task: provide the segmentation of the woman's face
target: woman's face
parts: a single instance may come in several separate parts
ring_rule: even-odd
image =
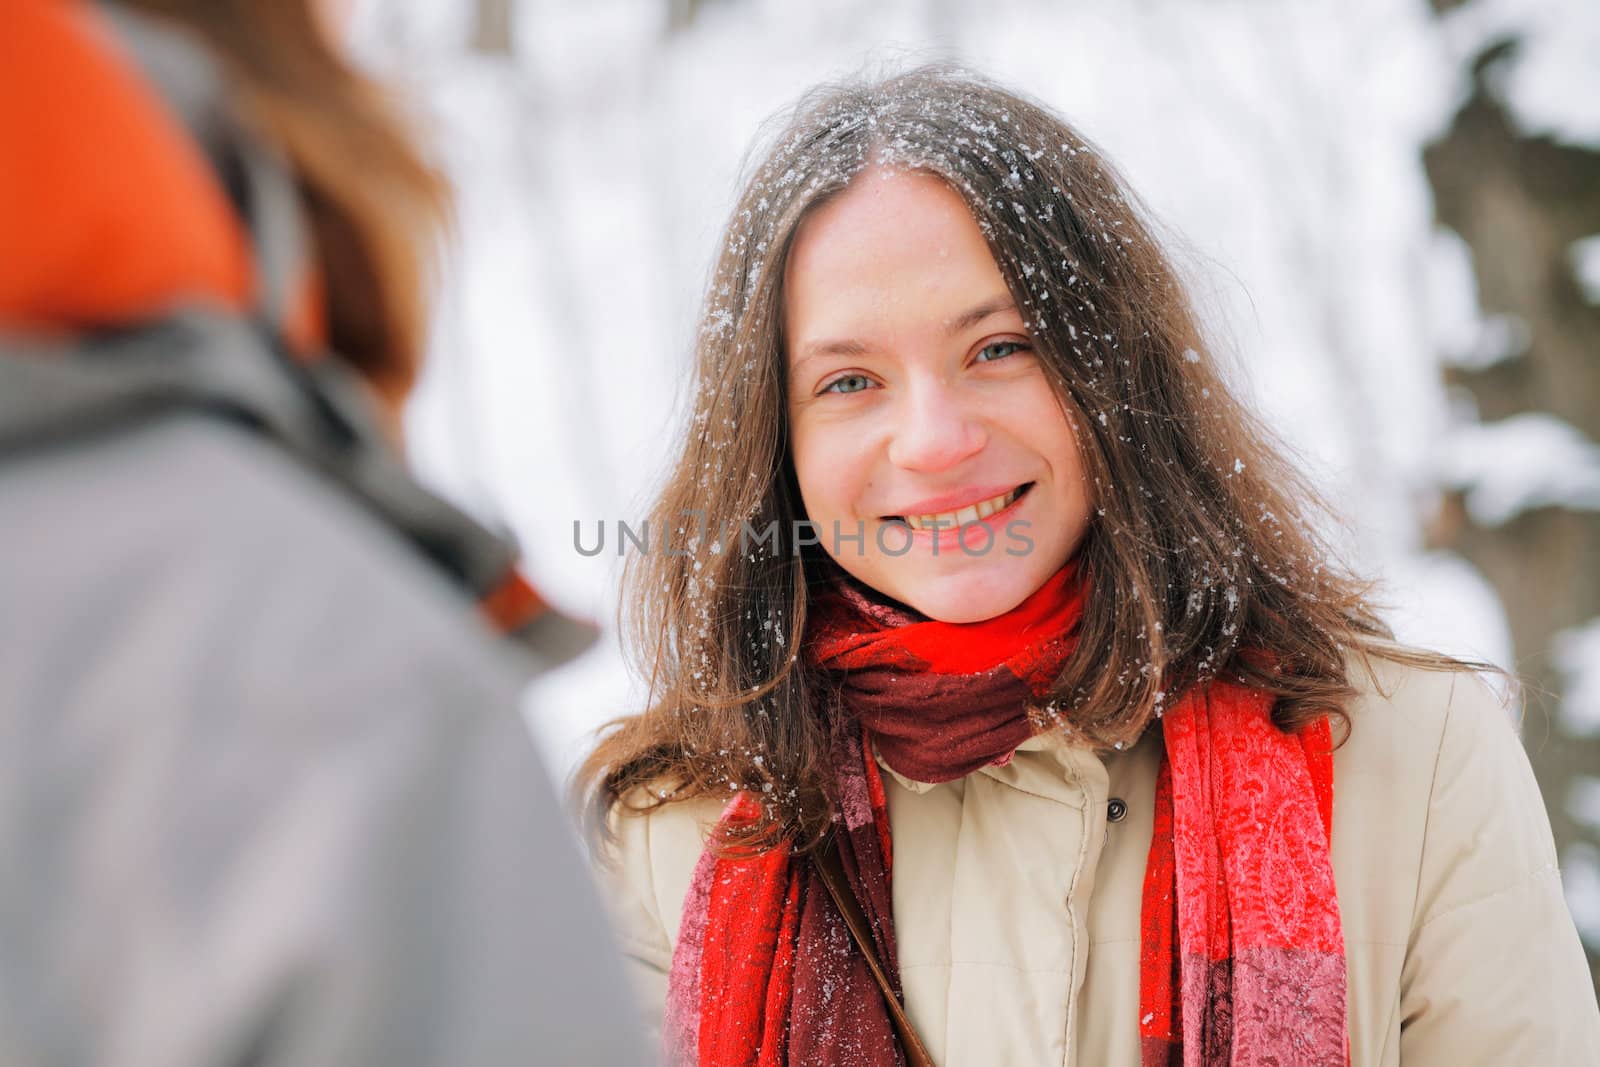
[[[1025,599],[1074,554],[1087,527],[1090,503],[1073,429],[1031,346],[1023,321],[981,231],[960,197],[938,179],[917,173],[875,168],[803,221],[789,255],[784,294],[792,454],[805,509],[824,550],[853,577],[930,617],[947,622],[974,622],[1004,613]]]

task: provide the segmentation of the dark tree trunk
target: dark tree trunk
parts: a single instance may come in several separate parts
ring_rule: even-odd
[[[514,0],[477,0],[473,35],[471,45],[476,52],[492,55],[511,55],[514,47]]]
[[[1424,159],[1440,222],[1460,235],[1471,249],[1482,311],[1517,316],[1527,325],[1527,351],[1480,370],[1450,371],[1449,380],[1472,394],[1484,424],[1527,412],[1547,413],[1576,427],[1590,440],[1600,440],[1600,311],[1587,303],[1568,260],[1571,242],[1600,232],[1600,152],[1519,132],[1488,87],[1495,66],[1514,54],[1514,40],[1492,45],[1474,64],[1474,91],[1443,138],[1426,148]],[[1574,737],[1564,732],[1557,711],[1565,681],[1553,657],[1556,634],[1600,617],[1600,513],[1543,506],[1494,527],[1475,524],[1458,494],[1447,502],[1434,539],[1473,561],[1498,592],[1510,625],[1519,676],[1527,683],[1523,737],[1545,797],[1559,850],[1583,841],[1596,844],[1594,832],[1569,815],[1566,798],[1579,774],[1600,772],[1600,739]],[[1600,958],[1591,950],[1591,968],[1600,989]]]
[[[684,31],[693,25],[704,5],[704,0],[667,0],[668,8],[667,31],[670,36]]]

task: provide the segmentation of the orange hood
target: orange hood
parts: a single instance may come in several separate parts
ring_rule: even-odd
[[[0,327],[66,333],[148,317],[180,302],[208,301],[241,310],[251,302],[253,271],[246,232],[203,153],[123,50],[93,5],[82,0],[6,0],[6,30],[0,34],[0,261]],[[308,306],[289,332],[308,342],[312,316]]]
[[[123,50],[93,5],[84,0],[0,0],[7,8],[0,38],[0,329],[68,333],[152,317],[179,303],[210,302],[241,311],[250,306],[255,285],[248,235],[206,157]],[[488,616],[507,630],[529,625],[545,613],[542,599],[513,568],[483,599]],[[323,334],[319,284],[309,275],[285,332],[292,348],[308,354],[319,350]]]

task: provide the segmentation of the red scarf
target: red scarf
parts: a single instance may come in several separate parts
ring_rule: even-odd
[[[1163,717],[1164,755],[1156,787],[1154,828],[1142,899],[1140,1034],[1145,1067],[1284,1061],[1341,1067],[1348,1063],[1343,942],[1329,850],[1332,809],[1331,737],[1326,721],[1292,737],[1272,726],[1268,696],[1215,681],[1182,697]],[[1004,762],[1035,729],[1027,705],[1050,688],[1075,644],[1084,593],[1071,563],[1014,610],[984,623],[947,624],[912,616],[844,582],[818,599],[805,641],[808,661],[839,673],[848,719],[832,748],[839,809],[835,828],[843,867],[874,933],[879,958],[900,995],[890,888],[892,853],[884,791],[871,748],[900,773],[927,782],[952,781],[987,764]],[[778,1067],[789,1064],[889,1066],[904,1063],[881,993],[812,864],[781,846],[753,859],[719,858],[711,847],[703,854],[688,892],[670,980],[664,1041],[670,1062],[714,1067]],[[725,810],[725,825],[759,813],[759,799],[741,794]]]

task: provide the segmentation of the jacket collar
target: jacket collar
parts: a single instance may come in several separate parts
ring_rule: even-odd
[[[55,340],[0,333],[0,461],[33,450],[113,431],[141,421],[185,412],[209,415],[258,433],[355,498],[475,600],[510,604],[498,620],[506,630],[537,640],[541,658],[550,664],[570,659],[594,641],[594,631],[548,612],[535,595],[506,596],[508,584],[520,583],[513,545],[419,484],[404,467],[380,428],[374,402],[354,374],[332,359],[303,364],[286,351],[277,333],[248,318],[210,308],[193,307],[132,329]]]

